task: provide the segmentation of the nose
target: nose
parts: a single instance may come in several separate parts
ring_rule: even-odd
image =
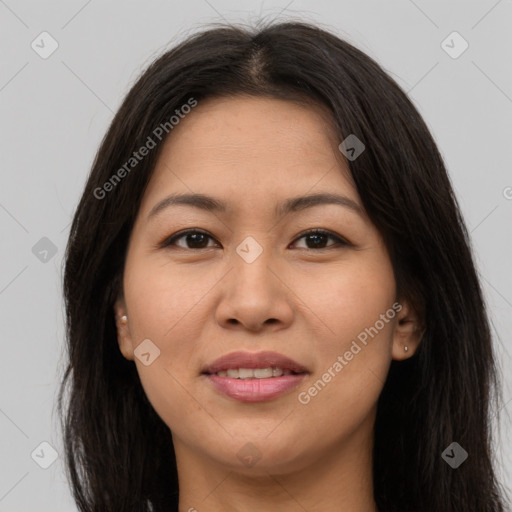
[[[240,244],[233,256],[233,262],[231,270],[221,282],[222,284],[220,289],[221,297],[216,310],[216,320],[223,328],[247,330],[255,332],[265,329],[277,330],[287,327],[292,322],[294,314],[292,285],[288,280],[283,268],[276,259],[272,257],[272,251],[270,247],[264,247],[249,240],[248,244]]]

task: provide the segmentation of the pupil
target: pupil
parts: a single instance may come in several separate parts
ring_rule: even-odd
[[[310,241],[312,238],[316,240],[313,243],[314,247],[318,247],[319,244],[322,245],[322,242],[318,239],[324,237],[325,239],[325,235],[321,234],[311,234],[310,236],[309,234]]]
[[[189,241],[192,240],[192,245],[196,248],[198,244],[202,249],[205,244],[201,244],[201,239],[199,238],[199,242],[197,237],[204,237],[203,238],[203,242],[205,242],[206,238],[205,234],[199,233],[195,233],[193,234],[189,234],[187,237]]]

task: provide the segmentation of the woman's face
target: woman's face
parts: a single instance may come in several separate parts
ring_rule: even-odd
[[[118,340],[123,355],[135,362],[144,390],[157,413],[172,431],[178,465],[191,460],[253,473],[284,473],[353,453],[355,457],[371,440],[377,401],[392,360],[412,355],[415,348],[401,330],[400,318],[408,319],[407,303],[397,303],[395,281],[391,261],[378,231],[368,219],[338,147],[339,143],[318,106],[304,107],[288,101],[241,96],[235,98],[205,100],[175,126],[164,147],[140,207],[129,244],[123,282],[124,295],[116,304],[116,316],[127,314],[128,324],[118,323]],[[213,199],[192,204],[163,202],[167,197],[200,194]],[[229,355],[217,369],[232,366],[247,369],[239,373],[231,367],[229,376],[204,373],[217,359]],[[300,201],[295,208],[286,208],[293,200],[320,194],[340,195],[339,201]],[[285,357],[300,364],[303,373],[279,376],[280,371],[266,368],[292,369],[293,365]],[[324,230],[325,234],[304,234],[311,229]],[[243,352],[241,360],[230,356],[234,352]],[[276,353],[259,358],[263,351]]]

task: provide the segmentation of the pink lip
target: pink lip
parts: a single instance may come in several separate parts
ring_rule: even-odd
[[[206,376],[216,389],[222,393],[241,402],[258,402],[270,400],[284,394],[298,385],[306,375],[306,373],[301,373],[261,379],[241,379],[219,376],[212,373]]]
[[[273,399],[284,394],[298,385],[309,372],[304,366],[284,355],[269,350],[255,353],[247,352],[233,352],[219,358],[204,368],[202,372],[218,391],[241,402],[259,402]],[[245,368],[250,369],[276,367],[284,370],[288,370],[296,373],[278,377],[264,378],[240,379],[220,376],[215,373],[231,369]]]
[[[308,372],[305,367],[293,360],[279,353],[270,351],[264,351],[255,353],[238,351],[230,353],[217,359],[212,363],[203,368],[202,373],[210,374],[214,374],[220,371],[231,369],[244,368],[250,369],[272,367],[278,367],[284,370],[289,370],[297,373]]]

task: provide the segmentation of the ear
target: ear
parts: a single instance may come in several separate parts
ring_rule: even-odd
[[[119,297],[116,301],[114,307],[114,311],[117,333],[117,337],[119,348],[124,357],[129,360],[134,360],[134,353],[132,339],[129,324],[129,318],[127,318],[126,306],[122,297]]]
[[[402,306],[400,310],[397,309],[397,316],[394,328],[392,351],[392,360],[404,360],[414,355],[418,348],[425,331],[423,327],[423,321],[422,317],[409,301],[401,300],[396,302]]]

